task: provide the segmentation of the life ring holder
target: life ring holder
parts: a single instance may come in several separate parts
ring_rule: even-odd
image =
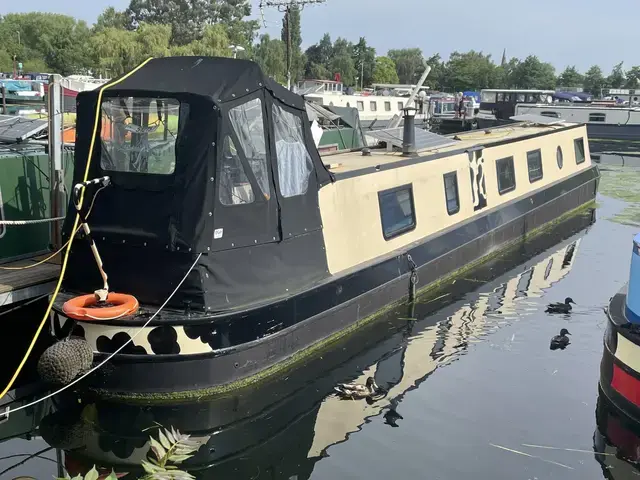
[[[100,306],[105,302],[101,302],[97,295],[91,294],[75,297],[64,303],[63,308],[64,314],[73,319],[84,321],[104,321],[117,319],[137,313],[139,306],[138,300],[134,296],[127,294],[115,293],[109,292],[106,302],[109,306]]]

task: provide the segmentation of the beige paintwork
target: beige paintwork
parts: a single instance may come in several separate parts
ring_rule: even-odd
[[[341,273],[400,249],[481,215],[513,199],[524,196],[591,167],[586,127],[566,128],[574,125],[536,126],[516,125],[494,129],[488,133],[476,131],[458,135],[459,141],[456,145],[419,152],[421,157],[451,151],[452,155],[428,161],[341,179],[320,189],[319,198],[329,270],[332,274]],[[407,184],[412,184],[416,219],[416,229],[386,241],[383,236],[378,196],[378,192]],[[374,150],[371,156],[364,156],[358,152],[329,156],[326,160],[334,173],[346,173],[407,160],[402,154]],[[484,167],[488,206],[477,212],[473,210],[468,153],[452,153],[477,146],[483,146]],[[516,189],[501,196],[498,192],[495,160],[509,156],[514,156]],[[457,170],[460,211],[453,215],[447,214],[443,174]],[[537,149],[542,151],[543,179],[529,183],[526,153]],[[585,161],[578,166],[575,161],[574,139],[584,138]],[[559,145],[562,149],[564,160],[563,169],[557,167],[556,150]],[[504,145],[493,145],[506,140],[514,140]],[[533,138],[518,138],[538,135]]]

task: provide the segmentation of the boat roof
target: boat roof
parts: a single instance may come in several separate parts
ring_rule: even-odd
[[[218,104],[238,100],[265,88],[283,103],[300,110],[305,110],[304,100],[299,96],[291,92],[264,74],[257,63],[247,60],[218,57],[193,56],[153,58],[139,68],[112,81],[117,83],[107,89],[105,95],[124,95],[134,92],[139,95],[159,96],[164,95],[173,97],[180,96],[198,96]],[[82,92],[81,95],[97,95],[96,90],[88,92]]]
[[[338,178],[345,178],[373,173],[390,168],[395,168],[408,164],[432,160],[480,148],[486,148],[500,144],[523,140],[556,131],[579,127],[583,124],[575,123],[565,123],[549,125],[542,125],[523,122],[494,128],[483,131],[479,130],[461,133],[451,137],[443,137],[457,140],[455,143],[432,148],[418,150],[417,155],[412,157],[403,156],[400,151],[389,151],[384,148],[371,148],[371,155],[366,156],[358,151],[325,155],[321,158],[328,170]]]
[[[495,92],[500,93],[500,92],[519,93],[543,93],[554,94],[557,92],[554,90],[532,89],[482,89],[481,92],[487,92],[491,93]]]

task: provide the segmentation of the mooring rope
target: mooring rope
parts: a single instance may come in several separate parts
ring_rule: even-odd
[[[27,225],[45,223],[58,221],[66,219],[63,215],[62,217],[57,217],[40,219],[28,220],[0,220],[0,225],[15,225],[13,226]]]
[[[11,413],[31,407],[48,399],[66,390],[81,381],[92,373],[99,369],[103,366],[132,342],[157,316],[165,307],[174,296],[196,266],[201,258],[202,253],[200,253],[182,279],[162,305],[158,309],[126,342],[112,353],[103,361],[80,376],[68,384],[53,392],[39,399],[25,405],[12,409],[8,405],[4,412],[0,412],[0,416],[7,416]]]
[[[48,306],[27,350],[20,363],[8,383],[0,393],[0,400],[4,397],[14,384],[35,346],[37,339],[48,320],[56,298],[61,288],[62,282],[65,274],[72,245],[76,235],[73,234],[66,246],[65,253],[61,267],[60,275]],[[88,152],[87,160],[84,171],[82,182],[87,182],[93,157],[95,143],[97,137],[99,138],[98,130],[100,119],[101,106],[104,91],[108,88],[117,85],[128,78],[147,64],[153,58],[148,58],[134,69],[117,79],[101,86],[97,91],[95,115],[92,134]],[[76,213],[73,226],[70,231],[75,233],[80,225],[80,215]],[[83,205],[85,189],[83,189],[80,194],[79,205]]]

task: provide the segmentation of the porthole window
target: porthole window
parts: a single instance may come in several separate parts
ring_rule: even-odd
[[[556,154],[557,164],[559,169],[562,169],[563,165],[563,154],[562,149],[559,145],[557,148]]]

